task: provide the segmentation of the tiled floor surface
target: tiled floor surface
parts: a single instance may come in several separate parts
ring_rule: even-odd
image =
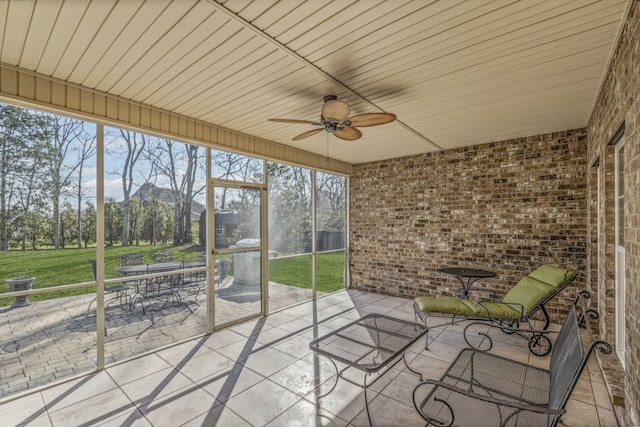
[[[245,323],[109,368],[104,371],[47,389],[0,405],[0,425],[59,426],[330,426],[369,426],[365,410],[363,389],[341,379],[334,390],[316,404],[316,398],[334,384],[335,369],[328,361],[309,351],[309,341],[362,316],[375,312],[413,321],[412,300],[350,290],[335,293],[311,302],[295,306],[264,318]],[[418,380],[403,364],[398,364],[371,387],[367,393],[374,426],[424,426],[424,422],[416,413],[410,396]],[[591,359],[569,401],[562,426],[618,426],[596,360]],[[429,331],[431,343],[427,351],[421,338],[406,354],[410,366],[429,378],[438,378],[460,349],[466,346],[459,325],[449,325]],[[530,356],[524,340],[502,334],[495,336],[493,352],[547,368],[549,357]]]

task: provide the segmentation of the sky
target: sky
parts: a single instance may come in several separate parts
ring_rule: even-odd
[[[124,167],[127,149],[126,143],[115,129],[105,127],[105,150],[104,167],[105,171],[104,188],[106,198],[112,197],[117,201],[123,200],[123,193],[121,172]],[[96,195],[97,173],[96,163],[97,159],[95,155],[86,162],[83,171],[83,187],[85,200],[95,199]],[[132,195],[148,178],[151,166],[149,161],[140,156],[133,173],[134,181],[131,193]],[[171,186],[167,177],[163,175],[159,175],[150,179],[156,186],[170,189]],[[198,174],[195,188],[199,188],[206,183],[206,171],[202,165]],[[178,163],[176,171],[178,176],[184,175],[186,165]],[[205,204],[205,194],[203,192],[195,197],[201,203]],[[95,125],[88,123],[86,130],[95,134]],[[67,163],[72,164],[74,160],[69,159]]]

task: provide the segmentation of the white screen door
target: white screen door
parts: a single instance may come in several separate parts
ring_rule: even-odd
[[[215,323],[217,327],[263,314],[263,274],[262,209],[263,203],[261,186],[253,184],[222,183],[214,179],[213,184],[215,223],[216,230],[214,248],[215,270],[214,274],[215,290]]]

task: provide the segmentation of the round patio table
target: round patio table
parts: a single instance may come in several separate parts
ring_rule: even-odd
[[[485,278],[491,278],[496,276],[496,273],[491,271],[481,269],[458,267],[448,267],[444,268],[441,268],[436,271],[455,276],[462,288],[458,291],[462,294],[462,299],[469,299],[469,291],[471,286],[480,279]]]

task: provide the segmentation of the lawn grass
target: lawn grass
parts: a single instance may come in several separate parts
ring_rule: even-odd
[[[94,280],[89,260],[96,258],[96,248],[79,249],[46,250],[28,251],[8,251],[0,252],[0,293],[9,292],[9,287],[5,280],[17,277],[34,277],[33,289],[45,288],[77,283],[89,282]],[[311,255],[297,257],[275,259],[269,260],[269,280],[292,286],[306,288],[311,288]],[[175,260],[194,260],[198,251],[205,250],[201,247],[139,246],[105,248],[105,275],[107,279],[120,277],[115,270],[119,265],[119,255],[130,253],[143,253],[146,263],[152,263],[152,253],[159,250],[168,250],[173,252]],[[319,292],[332,292],[343,288],[344,251],[317,255],[317,286]],[[91,286],[29,296],[29,301],[35,301],[83,294],[95,292],[95,286]],[[12,298],[0,299],[0,307],[14,303]]]
[[[311,255],[303,255],[297,257],[275,258],[269,260],[269,281],[302,288],[310,289],[312,285],[312,259]],[[317,291],[322,292],[332,292],[344,288],[344,251],[319,254],[316,256],[316,283]]]
[[[96,258],[96,247],[85,249],[74,249],[0,252],[0,293],[9,292],[9,287],[5,279],[19,277],[35,277],[32,287],[36,289],[94,281],[93,275],[89,260]],[[142,253],[145,257],[145,262],[152,263],[152,253],[159,250],[168,250],[173,252],[175,260],[195,260],[196,252],[204,249],[200,247],[138,246],[128,247],[110,247],[105,249],[105,275],[106,279],[121,277],[114,269],[120,265],[119,260],[120,255],[131,253]],[[71,289],[29,296],[29,301],[36,301],[95,292],[95,286]],[[0,302],[0,306],[13,302],[4,300]]]

